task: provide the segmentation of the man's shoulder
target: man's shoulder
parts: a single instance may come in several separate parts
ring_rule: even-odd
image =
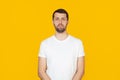
[[[42,44],[46,44],[50,42],[51,42],[51,41],[53,37],[53,36],[54,35],[50,36],[41,41]]]
[[[72,41],[73,41],[77,43],[82,43],[82,40],[80,38],[70,35]]]

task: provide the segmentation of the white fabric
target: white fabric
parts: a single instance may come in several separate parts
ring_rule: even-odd
[[[54,35],[45,40],[41,42],[39,54],[39,57],[43,57],[47,59],[47,71],[46,71],[48,75],[51,79],[52,80],[72,80],[74,74],[76,70],[77,58],[83,56],[84,56],[84,52],[82,42],[81,40],[74,37],[70,35],[64,40],[60,41],[61,40],[58,40]]]

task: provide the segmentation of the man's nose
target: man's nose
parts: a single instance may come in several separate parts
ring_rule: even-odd
[[[59,20],[59,23],[62,23],[62,20]]]

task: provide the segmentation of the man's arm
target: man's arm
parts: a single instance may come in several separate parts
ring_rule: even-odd
[[[49,76],[46,74],[47,64],[46,65],[47,61],[46,63],[46,58],[40,57],[38,59],[38,75],[41,79],[42,80],[50,80]]]
[[[75,74],[74,75],[72,80],[81,80],[84,73],[84,56],[80,57],[79,57],[77,61],[77,69]]]

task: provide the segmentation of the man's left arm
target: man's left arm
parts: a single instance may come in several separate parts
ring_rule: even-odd
[[[75,74],[74,75],[72,80],[81,80],[84,73],[84,56],[80,56],[82,57],[78,57],[77,64],[77,69]]]

